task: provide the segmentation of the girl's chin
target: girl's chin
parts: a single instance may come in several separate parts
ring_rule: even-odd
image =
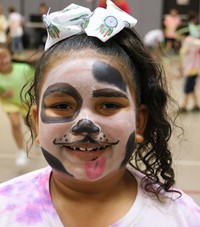
[[[85,157],[80,159],[80,157],[77,158],[79,162],[79,164],[76,161],[76,165],[74,159],[74,165],[72,162],[71,165],[71,169],[69,165],[68,167],[70,168],[65,168],[77,179],[85,181],[92,181],[97,180],[102,177],[103,177],[106,170],[106,166],[107,160],[104,154],[99,156],[97,157],[98,156],[87,158],[89,157],[85,158]],[[80,162],[81,159],[81,164]],[[66,165],[68,164],[67,162]],[[80,164],[80,166],[78,165]]]

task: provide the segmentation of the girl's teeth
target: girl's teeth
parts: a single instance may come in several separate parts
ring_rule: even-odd
[[[78,148],[82,151],[85,151],[87,149],[85,148],[80,148],[82,147]]]
[[[80,148],[82,147],[78,148],[82,151],[91,151],[96,149],[94,148]]]
[[[93,148],[87,148],[87,151],[89,151],[93,150]]]
[[[103,149],[107,148],[106,147],[105,145],[104,147],[92,148],[86,148],[78,147],[80,148],[75,147],[71,147],[71,149],[75,150],[74,151],[78,150],[85,151],[93,151],[94,150],[95,151]]]

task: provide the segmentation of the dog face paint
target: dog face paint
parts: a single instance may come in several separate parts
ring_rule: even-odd
[[[133,151],[134,146],[135,124],[135,107],[134,100],[123,78],[126,73],[122,68],[119,68],[117,63],[111,63],[104,57],[98,56],[86,57],[82,58],[77,55],[74,59],[66,57],[54,68],[49,70],[43,85],[41,92],[41,97],[39,109],[39,138],[42,149],[45,153],[45,157],[54,170],[55,169],[76,179],[86,181],[94,181],[102,178],[118,170],[126,165]],[[110,74],[113,80],[107,79]]]
[[[96,80],[100,82],[105,83],[111,84],[117,87],[123,91],[126,92],[126,86],[127,86],[123,79],[123,78],[120,72],[115,68],[104,62],[97,61],[99,62],[95,62],[93,66],[93,73]]]

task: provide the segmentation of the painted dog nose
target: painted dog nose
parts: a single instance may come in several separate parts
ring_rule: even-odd
[[[82,119],[80,120],[79,120],[77,124],[73,126],[71,130],[73,134],[74,133],[85,133],[89,134],[98,133],[100,132],[100,127],[95,125],[93,122],[87,119]]]

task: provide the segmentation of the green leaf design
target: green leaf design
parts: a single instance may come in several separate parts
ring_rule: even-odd
[[[52,24],[51,23],[47,29],[51,38],[59,38],[59,34],[60,32],[59,29],[54,25]]]

